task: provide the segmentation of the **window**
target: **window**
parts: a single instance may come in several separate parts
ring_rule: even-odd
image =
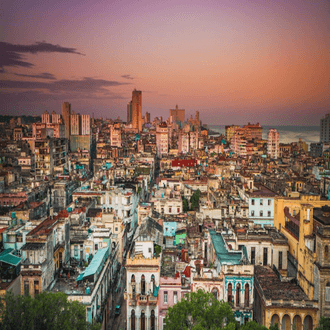
[[[180,213],[180,208],[178,206],[177,211],[177,213]]]
[[[167,304],[168,302],[168,292],[166,291],[164,291],[164,304]]]
[[[271,211],[268,211],[268,217],[271,217]]]
[[[148,248],[148,252],[151,253],[152,251],[152,249],[150,248]]]
[[[115,227],[115,231],[117,232],[118,231],[118,227]]]
[[[324,251],[324,257],[325,261],[329,261],[326,259],[328,259],[329,253],[329,249],[327,245],[326,244]]]
[[[145,295],[145,277],[143,274],[141,277],[141,294],[144,295]]]
[[[255,264],[255,247],[252,247],[251,250],[251,264]]]
[[[272,200],[268,199],[268,206],[272,205],[271,204],[271,201]]]
[[[230,282],[228,285],[228,303],[232,304],[231,303],[232,301],[232,285]]]
[[[34,293],[35,295],[39,294],[39,281],[34,281]]]
[[[76,245],[74,245],[74,256],[77,257],[78,255],[78,246]]]
[[[95,251],[99,250],[98,249],[98,244],[95,244]]]
[[[245,307],[248,307],[250,303],[249,302],[249,284],[245,284]]]
[[[279,260],[278,269],[281,270],[282,270],[282,262],[283,256],[282,255],[282,251],[280,251],[279,254]]]
[[[251,216],[254,216],[255,214],[255,212],[253,211],[251,211]]]
[[[241,287],[239,283],[236,288],[236,306],[239,306],[240,304],[240,295]]]
[[[260,211],[260,217],[264,216],[263,215],[263,211]]]
[[[178,303],[177,302],[177,291],[175,291],[174,294],[174,304]]]
[[[172,207],[169,207],[169,213],[172,213]]]
[[[131,330],[135,330],[135,312],[133,309],[131,312]]]
[[[251,205],[255,205],[255,200],[253,198],[251,201]]]
[[[260,199],[260,205],[263,205],[263,199]]]
[[[151,312],[151,330],[155,330],[155,313],[153,309]]]
[[[24,281],[24,295],[27,295],[25,296],[29,295],[29,281]]]
[[[265,266],[267,265],[268,257],[268,248],[264,248],[263,255],[263,265]]]
[[[325,300],[326,302],[330,302],[330,285],[329,282],[325,288]]]
[[[145,330],[145,322],[146,324],[145,320],[146,322],[145,317],[145,313],[143,310],[141,313],[141,330]]]

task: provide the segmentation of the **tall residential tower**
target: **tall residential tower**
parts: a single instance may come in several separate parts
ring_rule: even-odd
[[[135,89],[134,90],[132,93],[132,123],[133,127],[138,129],[138,132],[142,131],[142,92]]]

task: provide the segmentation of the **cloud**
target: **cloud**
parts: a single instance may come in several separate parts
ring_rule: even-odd
[[[2,69],[7,66],[16,67],[22,67],[31,68],[34,64],[27,62],[22,54],[26,53],[35,54],[42,52],[51,53],[68,53],[72,54],[85,55],[72,48],[64,47],[59,45],[55,45],[42,41],[44,42],[37,42],[33,44],[27,45],[23,45],[13,44],[5,42],[0,42],[0,57],[1,61],[0,64],[0,68]]]
[[[53,74],[49,73],[43,73],[34,75],[22,74],[15,73],[16,76],[26,77],[33,78],[43,79],[52,80],[56,80],[56,78]]]
[[[136,79],[133,77],[130,76],[132,75],[127,74],[123,75],[120,77],[131,80]]]
[[[61,100],[85,100],[90,99],[97,100],[104,99],[108,100],[123,99],[127,98],[109,89],[111,87],[115,87],[123,85],[128,85],[129,83],[99,79],[95,79],[90,77],[86,77],[80,80],[66,80],[44,81],[22,81],[0,80],[0,108],[6,107],[10,104],[33,103],[33,104],[50,101]]]
[[[58,80],[51,82],[22,81],[0,80],[0,88],[13,89],[41,89],[46,90],[50,92],[56,93],[60,92],[93,93],[109,93],[107,87],[112,87],[130,84],[116,81],[112,81],[100,79],[96,79],[89,77],[85,77],[81,80]]]

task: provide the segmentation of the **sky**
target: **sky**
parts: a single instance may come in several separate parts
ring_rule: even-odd
[[[73,111],[83,114],[93,114],[97,117],[126,119],[127,103],[131,100],[133,88],[142,91],[142,112],[150,111],[152,120],[155,116],[168,117],[169,113],[176,105],[186,110],[186,117],[198,111],[203,122],[210,124],[240,124],[259,122],[263,125],[319,125],[321,117],[330,111],[330,1],[324,0],[248,0],[175,0],[148,1],[76,0],[12,0],[3,2],[0,9],[0,114],[20,115],[42,114],[45,110],[61,113],[61,104],[66,101],[70,102]]]

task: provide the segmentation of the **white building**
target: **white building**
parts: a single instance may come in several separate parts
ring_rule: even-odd
[[[42,123],[51,123],[51,122],[50,119],[51,121],[50,113],[49,115],[48,111],[45,111],[42,115]]]
[[[273,159],[277,159],[279,155],[279,134],[276,129],[270,129],[267,136],[267,154]]]
[[[80,135],[81,129],[80,131],[81,121],[80,114],[77,114],[73,113],[70,118],[71,128],[71,135]]]
[[[81,135],[90,135],[91,129],[91,124],[90,115],[81,115]]]
[[[169,144],[169,138],[168,127],[166,123],[164,122],[159,125],[157,125],[156,132],[156,141],[157,151],[157,155],[160,159],[162,156],[162,155],[166,155],[168,154]]]

